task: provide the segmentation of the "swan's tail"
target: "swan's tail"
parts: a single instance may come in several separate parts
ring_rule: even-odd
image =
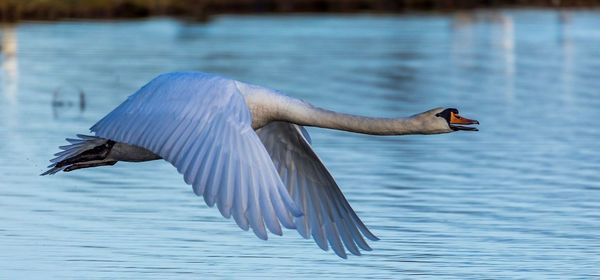
[[[103,162],[100,160],[104,159],[114,144],[114,142],[110,140],[98,137],[85,135],[77,134],[78,139],[67,138],[66,140],[71,144],[59,147],[62,151],[55,154],[55,158],[50,160],[51,164],[48,166],[49,170],[41,174],[41,176],[54,174],[60,171],[69,171],[81,168],[103,165],[113,164],[117,161],[109,162]]]

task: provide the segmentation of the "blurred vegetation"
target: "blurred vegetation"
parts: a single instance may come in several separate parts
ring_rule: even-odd
[[[382,12],[392,13],[417,10],[440,11],[446,11],[486,7],[521,6],[554,7],[560,6],[569,7],[583,7],[596,6],[600,4],[600,0],[486,0],[482,1],[462,0],[0,0],[0,20],[4,21],[31,20],[56,20],[70,18],[122,18],[143,17],[155,15],[168,15],[203,20],[212,14],[231,13],[270,13],[303,12]]]

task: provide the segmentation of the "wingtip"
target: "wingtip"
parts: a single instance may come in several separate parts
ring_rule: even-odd
[[[268,238],[267,234],[261,235],[263,234],[257,234],[255,231],[255,235],[260,239],[266,241],[268,240]]]
[[[362,256],[362,253],[359,251],[355,251],[357,252],[352,252],[353,255],[358,256]]]
[[[339,252],[341,253],[335,252],[335,254],[339,257],[344,259],[348,259],[348,255],[344,252]]]
[[[373,234],[370,235],[366,235],[367,238],[372,241],[378,241],[381,239],[379,238]]]

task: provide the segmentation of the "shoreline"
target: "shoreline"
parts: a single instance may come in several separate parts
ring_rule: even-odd
[[[0,0],[0,22],[41,21],[49,22],[60,21],[95,20],[116,20],[139,19],[157,17],[168,17],[190,21],[208,21],[212,16],[231,15],[307,15],[321,14],[358,15],[399,15],[411,13],[436,14],[482,10],[543,9],[569,10],[592,9],[600,8],[600,0],[538,1],[516,0],[510,1],[499,1],[489,0],[484,3],[474,3],[470,1],[452,0],[413,0],[409,1],[371,0],[298,0],[294,1],[262,0],[226,0],[218,2],[206,0],[201,2],[189,0],[172,0],[154,1],[130,0],[96,1],[90,0],[85,3],[62,0],[50,0],[36,4],[26,4],[22,1],[16,0]]]

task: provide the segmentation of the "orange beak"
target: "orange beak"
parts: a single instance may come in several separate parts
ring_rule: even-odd
[[[480,123],[476,120],[465,118],[453,112],[451,112],[450,121],[450,127],[455,130],[457,130],[478,131],[478,129],[473,127],[469,127],[463,126],[461,125],[469,125],[478,124]]]
[[[450,124],[460,124],[465,125],[478,124],[480,123],[476,120],[465,118],[459,115],[452,112],[451,115]]]

